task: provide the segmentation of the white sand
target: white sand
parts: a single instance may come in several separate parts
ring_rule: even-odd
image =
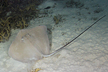
[[[45,58],[34,63],[29,66],[27,65],[29,64],[22,63],[13,59],[9,57],[7,52],[9,47],[14,39],[19,30],[12,30],[12,34],[9,40],[10,41],[8,41],[4,43],[0,43],[0,72],[27,72],[27,69],[29,69],[29,67],[34,69],[38,68],[42,69],[38,72],[108,72],[108,4],[108,0],[81,0],[81,3],[84,3],[84,5],[82,8],[70,7],[67,8],[65,3],[70,0],[59,0],[61,1],[53,0],[48,0],[38,7],[42,9],[43,9],[48,6],[49,6],[53,7],[56,2],[55,8],[52,8],[48,9],[49,14],[45,17],[36,19],[31,21],[30,23],[31,25],[27,28],[31,28],[40,25],[45,25],[48,27],[52,27],[51,31],[52,31],[52,40],[51,52],[52,52],[61,47],[69,41],[76,37],[79,34],[89,26],[96,21],[92,19],[95,18],[99,18],[104,15],[107,15],[106,17],[101,20],[95,25],[77,39],[69,45],[64,49],[53,56],[46,58]],[[62,16],[62,21],[57,24],[57,26],[54,22],[53,17],[57,15],[59,15],[58,14]],[[103,10],[98,13],[94,13],[95,9],[96,10],[98,9]]]

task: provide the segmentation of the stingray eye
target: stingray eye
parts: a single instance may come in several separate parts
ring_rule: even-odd
[[[24,38],[23,40],[24,37],[24,35],[21,39],[23,42]]]
[[[22,35],[21,41],[24,42],[25,41],[24,37],[25,39],[25,34],[23,37]]]
[[[21,38],[22,41],[25,39]]]
[[[32,37],[28,32],[27,36]]]
[[[21,40],[24,42],[24,40],[22,36]]]

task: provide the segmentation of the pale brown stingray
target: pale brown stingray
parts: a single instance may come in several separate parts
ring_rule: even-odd
[[[25,29],[20,31],[11,45],[9,49],[9,55],[13,58],[17,60],[22,62],[26,62],[35,61],[41,59],[41,58],[50,56],[56,53],[64,48],[69,44],[75,40],[79,37],[90,28],[94,25],[100,20],[106,16],[105,14],[104,16],[103,16],[95,22],[92,24],[82,32],[73,39],[70,41],[65,45],[55,51],[54,52],[50,54],[49,39],[48,41],[47,31],[46,33],[47,29],[46,26],[38,26],[34,28],[30,29]]]
[[[47,29],[46,26],[37,26],[37,27],[30,29],[26,29],[20,30],[15,39],[12,43],[9,49],[9,55],[13,58],[19,61],[23,62],[27,62],[35,60],[39,60],[39,59],[43,58],[44,55],[46,55],[50,54],[49,40],[47,35],[47,31],[46,33]]]

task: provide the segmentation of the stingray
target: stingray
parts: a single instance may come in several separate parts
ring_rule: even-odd
[[[27,62],[36,61],[41,59],[45,57],[48,57],[53,55],[59,51],[63,49],[69,44],[75,40],[81,35],[95,24],[104,17],[107,15],[105,15],[92,24],[86,29],[77,36],[72,40],[70,41],[65,45],[51,53],[50,53],[49,38],[48,40],[47,30],[46,26],[38,26],[31,29],[26,29],[20,30],[15,39],[10,46],[8,53],[10,57],[11,56],[13,59],[23,62]]]
[[[28,62],[32,60],[38,60],[44,57],[42,56],[44,55],[48,55],[50,53],[50,49],[48,36],[46,30],[47,32],[47,30],[46,26],[37,26],[37,27],[30,29],[26,29],[20,30],[15,39],[12,43],[9,49],[9,55],[13,58],[19,61],[24,62]]]

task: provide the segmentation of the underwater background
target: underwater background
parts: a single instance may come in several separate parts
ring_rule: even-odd
[[[107,72],[108,70],[108,15],[108,0],[0,0],[0,72]],[[15,38],[18,32],[23,29],[29,29],[40,25],[44,25],[48,27],[47,28],[51,49],[51,53],[52,52],[58,49],[73,39],[79,34],[92,24],[101,17],[104,15],[107,15],[95,25],[73,42],[67,46],[61,51],[50,57],[41,59],[41,60],[31,63],[23,63],[15,60],[8,55],[8,50],[11,44]]]

